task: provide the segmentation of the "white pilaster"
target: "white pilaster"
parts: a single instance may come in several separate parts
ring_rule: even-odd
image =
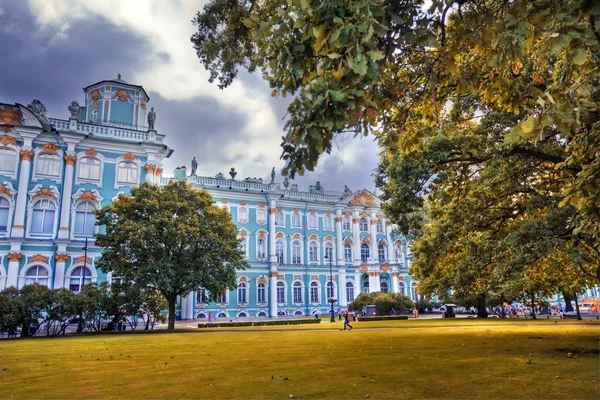
[[[277,304],[277,271],[271,268],[269,285],[269,291],[270,297],[269,295],[270,317],[272,318],[276,318],[278,309]]]
[[[69,210],[70,206],[70,197],[72,192],[73,184],[74,166],[77,159],[76,154],[68,154],[64,157],[66,163],[64,181],[62,191],[61,213],[60,220],[60,226],[58,234],[58,239],[67,239],[69,236],[69,218],[70,214]]]
[[[361,239],[360,234],[359,223],[360,219],[356,210],[353,214],[352,223],[353,234],[354,246],[354,259],[355,257],[354,265],[357,266],[361,265],[362,261],[361,260]]]
[[[269,249],[270,255],[269,255],[271,263],[277,263],[276,248],[276,233],[275,216],[276,212],[275,201],[271,199],[271,207],[269,211],[270,212],[269,225],[269,238],[270,244]],[[276,312],[275,315],[276,317]]]
[[[13,237],[24,237],[24,227],[25,213],[27,198],[27,191],[31,168],[31,162],[34,154],[31,149],[25,149],[20,152],[21,158],[21,168],[19,176],[19,180],[17,197],[14,222],[11,235]]]
[[[18,274],[20,263],[22,256],[20,253],[10,253],[7,257],[9,260],[8,272],[7,276],[6,287],[7,288],[12,286],[17,287]]]
[[[394,249],[394,244],[392,234],[392,229],[391,225],[387,221],[386,224],[386,237],[388,249],[388,258],[389,262],[393,263],[395,262],[399,262],[399,260],[396,260],[396,257]]]
[[[394,271],[393,273],[392,271],[392,286],[394,294],[399,292],[399,285],[398,272]]]
[[[370,234],[371,244],[371,253],[370,255],[374,262],[379,263],[378,248],[376,228],[377,218],[376,220],[376,215],[373,211],[370,216],[371,217],[369,221]]]
[[[336,236],[337,258],[337,265],[345,265],[344,256],[344,252],[342,240],[343,235],[342,230],[342,221],[343,217],[340,208],[336,212],[335,222]]]
[[[338,267],[338,275],[339,279],[338,279],[339,301],[340,307],[346,307],[347,305],[346,288],[346,269],[343,267]]]
[[[68,254],[56,254],[55,259],[54,285],[53,289],[57,289],[65,287],[65,283],[64,278],[65,280],[66,261],[68,260]]]

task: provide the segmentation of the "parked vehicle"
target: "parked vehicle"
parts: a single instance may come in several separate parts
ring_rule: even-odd
[[[580,313],[581,312],[598,312],[600,309],[600,300],[594,299],[585,299],[587,300],[582,300],[582,301],[579,306]]]

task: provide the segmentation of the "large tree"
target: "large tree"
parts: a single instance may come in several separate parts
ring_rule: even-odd
[[[547,219],[561,207],[566,236],[561,238],[579,251],[573,257],[576,268],[584,260],[582,275],[589,273],[600,279],[600,57],[600,2],[589,0],[446,0],[418,1],[388,0],[228,0],[212,0],[193,21],[199,30],[191,39],[202,63],[223,88],[231,83],[240,67],[260,71],[273,89],[273,95],[293,96],[282,144],[286,170],[292,175],[314,169],[322,152],[330,152],[334,136],[349,131],[359,135],[375,134],[382,149],[380,175],[379,185],[386,193],[386,211],[402,224],[414,216],[402,211],[403,205],[412,204],[401,175],[394,176],[393,166],[402,157],[416,157],[440,136],[451,136],[464,126],[456,119],[445,115],[452,104],[464,102],[465,97],[477,97],[476,106],[463,118],[478,121],[478,112],[511,113],[513,119],[502,121],[503,130],[494,133],[493,156],[508,160],[502,165],[486,163],[488,182],[480,190],[497,189],[496,199],[501,204],[489,218],[507,232],[471,237],[460,258],[446,260],[470,270],[476,275],[461,272],[468,285],[480,285],[469,290],[484,290],[496,272],[490,266],[501,233],[515,232],[530,218]],[[510,202],[515,196],[493,172],[503,179],[525,182],[535,178],[551,190],[552,204],[534,207],[536,214],[529,213],[527,219],[513,218],[510,213],[525,214]],[[470,163],[467,150],[477,144],[452,140],[454,154],[449,174],[462,167],[463,174],[471,174]],[[410,211],[421,213],[417,206]]]
[[[131,189],[131,195],[120,195],[118,199],[97,212],[97,224],[106,226],[106,232],[98,235],[95,243],[104,249],[97,265],[105,272],[112,271],[113,277],[144,287],[154,288],[162,294],[168,303],[169,316],[167,329],[174,330],[176,296],[184,296],[201,287],[207,289],[212,296],[236,287],[236,271],[248,267],[243,253],[240,249],[237,230],[227,211],[214,205],[212,197],[204,190],[196,190],[183,181],[177,181],[161,187],[147,183]]]

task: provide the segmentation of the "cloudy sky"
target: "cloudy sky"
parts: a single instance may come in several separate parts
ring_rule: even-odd
[[[243,73],[231,87],[221,91],[207,80],[208,74],[200,64],[189,39],[194,32],[191,20],[205,2],[189,0],[1,0],[0,5],[0,40],[3,56],[0,66],[0,102],[28,104],[34,98],[41,100],[51,117],[68,118],[67,108],[72,100],[84,102],[82,88],[103,79],[114,79],[119,72],[127,82],[144,86],[157,113],[156,129],[167,135],[167,144],[176,151],[164,163],[165,175],[170,175],[175,167],[189,164],[193,156],[198,159],[198,175],[213,176],[219,172],[226,173],[233,165],[239,172],[238,177],[268,177],[273,166],[279,171],[283,165],[280,147],[287,101],[270,97],[271,90],[258,74]],[[331,155],[323,156],[316,171],[294,180],[303,189],[319,180],[326,189],[342,191],[346,183],[352,190],[374,188],[372,174],[377,164],[377,145],[369,138],[343,140]]]

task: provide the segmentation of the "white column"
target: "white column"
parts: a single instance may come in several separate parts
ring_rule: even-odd
[[[194,318],[194,292],[191,292],[186,298],[187,307],[186,308],[186,315],[185,319],[188,320],[193,320]]]
[[[70,197],[72,192],[73,184],[74,166],[77,159],[76,155],[72,154],[67,154],[64,158],[66,163],[64,181],[62,191],[60,226],[58,234],[58,238],[65,239],[69,237],[70,202]]]
[[[187,310],[187,297],[183,296],[181,296],[180,307],[180,320],[184,320],[186,318]]]
[[[344,251],[342,237],[343,239],[342,226],[342,221],[343,217],[341,214],[341,210],[337,210],[335,219],[336,225],[336,237],[337,259],[337,265],[345,265],[344,256]]]
[[[277,308],[278,310],[277,303],[277,270],[272,266],[270,274],[269,289],[270,297],[269,295],[270,317],[273,318],[277,318]]]
[[[374,262],[379,263],[377,236],[376,229],[376,225],[377,221],[375,213],[371,213],[369,224],[370,231],[371,247],[371,254],[370,254],[373,261]]]
[[[338,267],[338,277],[339,275],[338,283],[339,297],[339,301],[340,307],[346,307],[347,305],[346,288],[346,269],[343,267]]]
[[[399,292],[399,285],[398,272],[394,271],[392,273],[392,286],[394,294]]]
[[[358,272],[356,272],[354,278],[355,294],[354,292],[355,298],[361,293],[362,289],[362,283],[360,279],[362,274]]]
[[[22,255],[19,253],[10,253],[7,257],[9,260],[8,272],[6,284],[6,288],[13,286],[17,287],[18,274],[20,262]]]
[[[27,198],[27,192],[32,160],[34,154],[32,150],[25,149],[20,151],[21,161],[18,189],[15,213],[14,223],[11,234],[12,237],[24,237],[24,227],[25,213]]]
[[[270,244],[269,249],[270,255],[269,255],[271,263],[277,263],[276,248],[276,231],[275,218],[276,210],[274,201],[272,201],[272,207],[270,208],[269,229],[269,238]]]
[[[391,225],[387,220],[386,222],[386,228],[388,248],[388,260],[393,263],[398,262],[399,262],[396,258],[394,248],[394,243],[392,235],[392,229]]]
[[[68,259],[68,254],[56,254],[55,259],[54,285],[53,289],[57,289],[65,287],[65,282],[64,282],[66,266],[66,262]]]
[[[369,282],[369,293],[372,293],[376,291],[375,288],[376,284],[375,283],[375,276],[374,272],[370,271],[368,272]]]
[[[146,181],[151,183],[155,183],[155,177],[156,165],[148,163],[144,165],[144,167],[146,171]]]
[[[374,280],[374,286],[372,290],[370,291],[374,292],[378,292],[381,291],[380,282],[380,273],[381,272],[378,271],[374,272],[374,277],[373,282]]]
[[[357,266],[361,265],[362,261],[361,260],[361,241],[359,225],[360,218],[358,216],[358,212],[354,212],[352,222],[353,233],[354,247],[354,265]]]

